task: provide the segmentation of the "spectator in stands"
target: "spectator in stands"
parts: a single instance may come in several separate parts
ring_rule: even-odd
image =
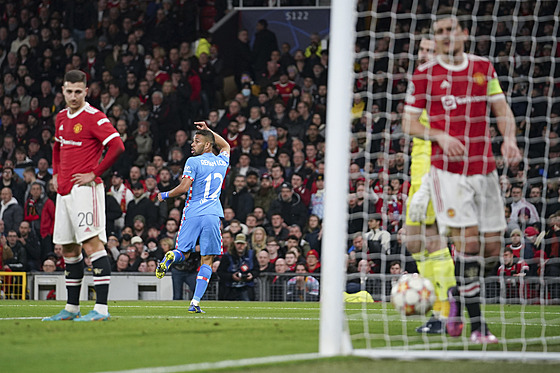
[[[269,237],[267,238],[266,247],[267,252],[268,251],[269,255],[269,259],[272,264],[273,264],[280,258],[284,257],[285,251],[282,247],[281,249],[279,242],[273,237]]]
[[[278,42],[275,33],[268,29],[268,23],[265,19],[261,19],[257,22],[253,45],[252,48],[252,52],[253,70],[257,75],[263,73],[266,67],[266,63],[270,58],[272,51],[278,51]]]
[[[270,287],[270,301],[284,301],[286,292],[285,286],[288,277],[282,276],[275,276],[272,280]],[[287,272],[288,268],[286,261],[282,258],[278,258],[274,264],[274,272],[277,274],[282,274]]]
[[[307,218],[307,209],[298,195],[294,193],[291,183],[283,182],[280,187],[280,194],[278,198],[271,202],[270,209],[268,214],[271,218],[275,214],[280,214],[286,223],[287,225],[296,224],[304,228]]]
[[[506,247],[502,256],[502,264],[498,267],[497,274],[499,276],[504,276],[505,293],[507,298],[515,298],[519,297],[523,298],[525,294],[523,283],[518,279],[512,278],[514,277],[523,278],[529,271],[529,267],[525,261],[514,256],[512,249]]]
[[[236,175],[234,181],[234,189],[231,194],[227,195],[225,201],[227,205],[233,208],[236,212],[236,216],[240,221],[244,221],[249,213],[253,211],[254,205],[254,201],[253,197],[249,192],[246,187],[246,180],[245,176],[241,175]]]
[[[305,207],[309,207],[311,199],[311,189],[307,187],[304,183],[305,179],[305,176],[299,173],[294,173],[291,177],[291,183],[293,187],[294,192],[300,196],[301,200]]]
[[[310,250],[307,254],[306,256],[307,272],[312,273],[320,273],[320,269],[321,265],[320,261],[320,257],[319,253],[315,250]]]
[[[513,200],[511,205],[512,209],[511,214],[511,220],[518,223],[519,212],[526,208],[529,210],[529,217],[528,224],[533,224],[539,222],[539,216],[537,211],[534,205],[527,201],[523,196],[523,187],[519,185],[514,185],[511,190],[512,200]]]
[[[23,210],[16,199],[12,194],[12,190],[8,187],[3,187],[0,194],[1,201],[0,204],[0,219],[4,221],[5,231],[13,230],[18,229],[20,224],[23,219]],[[7,170],[11,172],[11,168]]]
[[[260,273],[267,272],[273,272],[274,270],[274,264],[270,262],[270,256],[268,252],[269,251],[263,250],[257,254],[257,259],[259,267],[259,271]]]
[[[18,230],[19,236],[18,240],[22,244],[26,251],[28,263],[28,268],[32,271],[38,271],[40,266],[42,257],[41,252],[41,248],[38,236],[31,228],[30,222],[26,221],[22,221],[19,226]]]
[[[277,194],[275,190],[272,185],[272,179],[269,173],[264,173],[261,177],[261,182],[260,187],[257,192],[254,201],[254,206],[262,208],[264,211],[268,211],[270,207],[272,201],[277,198]]]
[[[264,228],[260,226],[254,228],[254,230],[251,235],[250,248],[254,250],[257,254],[261,251],[267,248],[267,239],[268,237]],[[255,218],[254,215],[250,214],[252,218]],[[249,217],[246,219],[249,220]]]
[[[143,239],[147,238],[147,234],[146,219],[141,215],[136,215],[133,220],[132,234],[136,236],[142,237],[142,239]]]
[[[113,232],[112,232],[108,234],[108,236],[106,246],[106,250],[108,253],[112,261],[116,261],[120,252],[119,247],[120,249],[120,242],[118,236]]]
[[[125,253],[121,253],[118,257],[116,262],[112,269],[112,272],[129,272],[129,266],[130,260],[129,256]]]
[[[26,187],[23,182],[19,180],[18,176],[14,174],[13,168],[8,165],[9,161],[5,160],[4,163],[4,167],[2,171],[2,177],[0,181],[0,188],[8,187],[11,191],[12,195],[16,199],[18,203],[23,204],[24,200],[24,194],[26,190]]]
[[[18,233],[15,230],[11,229],[7,231],[7,244],[10,248],[13,256],[9,259],[4,262],[4,270],[8,270],[16,272],[24,271],[28,271],[28,262],[26,249],[20,241]]]
[[[42,271],[46,273],[51,273],[56,271],[56,265],[52,259],[45,259],[41,267]]]
[[[133,200],[128,203],[127,207],[127,211],[125,219],[125,225],[133,225],[136,216],[143,216],[148,227],[154,225],[158,222],[157,209],[154,203],[147,196],[144,190],[144,186],[139,182],[132,184]]]
[[[304,234],[303,239],[308,243],[310,248],[318,251],[319,252],[321,251],[322,235],[322,229],[321,222],[318,216],[314,214],[311,214],[308,219],[307,224],[304,230]]]
[[[245,234],[238,234],[234,240],[235,249],[231,249],[222,256],[221,262],[218,271],[221,289],[219,293],[221,298],[225,300],[237,300],[250,301],[255,299],[254,287],[255,283],[254,279],[259,276],[259,266],[255,252],[247,247],[247,242]]]
[[[306,264],[300,263],[296,265],[295,273],[299,275],[293,277],[287,281],[287,288],[286,295],[288,301],[317,301],[319,298],[319,282],[314,277],[301,275],[307,272],[305,265]]]
[[[273,213],[270,218],[270,225],[268,228],[267,233],[269,237],[273,237],[280,243],[287,239],[289,235],[289,231],[284,225],[284,219],[280,213]]]

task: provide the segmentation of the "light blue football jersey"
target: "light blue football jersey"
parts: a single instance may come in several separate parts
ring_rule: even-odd
[[[223,183],[229,163],[229,152],[222,152],[217,156],[212,153],[205,153],[198,156],[190,157],[186,162],[183,173],[183,177],[191,178],[193,182],[188,196],[183,215],[183,219],[188,219],[192,217],[207,215],[211,215],[223,217],[223,209],[220,200],[220,196]]]

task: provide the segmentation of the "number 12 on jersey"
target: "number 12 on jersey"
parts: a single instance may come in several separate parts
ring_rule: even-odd
[[[223,181],[223,176],[219,173],[215,173],[212,175],[213,174],[208,175],[205,179],[206,184],[205,185],[205,191],[203,200],[200,202],[203,202],[209,199],[214,201],[217,197],[221,189]],[[216,188],[210,196],[210,192],[212,181],[217,178],[219,179],[219,183]]]

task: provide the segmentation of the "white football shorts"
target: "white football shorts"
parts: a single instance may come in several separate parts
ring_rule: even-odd
[[[105,199],[104,187],[102,183],[98,184],[92,182],[91,185],[80,186],[74,185],[70,193],[64,196],[57,195],[53,241],[56,244],[62,244],[81,243],[93,237],[98,236],[103,243],[107,243],[106,232]]]
[[[501,195],[498,176],[496,171],[485,175],[465,175],[448,172],[431,166],[430,175],[432,179],[431,194],[438,223],[451,228],[458,228],[474,226],[478,226],[479,232],[483,233],[505,231],[506,225],[503,202]]]

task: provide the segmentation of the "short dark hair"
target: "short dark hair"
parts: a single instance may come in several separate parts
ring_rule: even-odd
[[[451,17],[456,18],[461,29],[466,29],[470,31],[471,20],[471,16],[465,12],[459,9],[447,6],[443,6],[438,9],[436,16],[436,22],[442,19],[451,18]]]
[[[504,248],[504,254],[507,252],[509,252],[513,254],[513,249],[511,247],[508,247]]]
[[[74,83],[78,83],[81,82],[85,84],[87,84],[87,77],[85,73],[79,70],[70,70],[65,74],[64,78],[64,82]]]
[[[212,144],[212,148],[215,144],[215,139],[214,135],[211,131],[207,130],[197,130],[195,133],[195,135],[200,135],[204,137],[205,137],[206,141],[211,143]]]

